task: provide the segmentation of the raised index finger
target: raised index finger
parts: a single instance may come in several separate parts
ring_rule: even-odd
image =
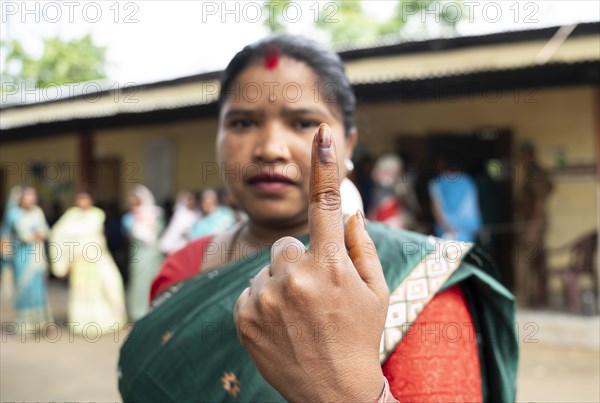
[[[344,250],[344,234],[343,219],[341,209],[340,182],[336,151],[330,127],[326,124],[321,124],[312,144],[310,192],[309,215],[310,247],[313,252],[315,248],[339,251]]]

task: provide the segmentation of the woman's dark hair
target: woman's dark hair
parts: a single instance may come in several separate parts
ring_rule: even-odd
[[[306,63],[315,73],[319,77],[321,96],[324,102],[335,104],[342,117],[346,136],[348,136],[354,127],[354,111],[356,104],[356,99],[350,83],[345,74],[344,66],[339,56],[332,50],[315,41],[299,36],[295,36],[288,34],[277,34],[248,45],[235,55],[221,76],[221,89],[219,97],[219,106],[222,108],[231,87],[238,76],[245,68],[258,61],[263,60],[272,52]]]

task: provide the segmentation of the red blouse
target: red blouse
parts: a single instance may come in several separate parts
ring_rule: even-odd
[[[415,401],[424,402],[446,401],[465,402],[473,402],[482,401],[482,387],[478,351],[472,319],[463,294],[459,286],[454,286],[437,294],[425,308],[381,368],[389,383],[392,394],[402,403]],[[206,249],[212,237],[206,237],[192,242],[166,259],[158,276],[154,279],[151,289],[151,299],[172,285],[193,276],[199,272]]]

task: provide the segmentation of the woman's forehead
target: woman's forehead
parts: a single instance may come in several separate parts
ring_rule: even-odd
[[[268,65],[259,60],[245,68],[239,75],[227,91],[227,95],[220,114],[220,118],[242,111],[253,114],[259,110],[276,109],[282,114],[293,113],[304,113],[308,111],[330,116],[336,120],[340,119],[336,101],[334,97],[335,88],[330,88],[334,83],[324,83],[320,81],[318,76],[309,65],[304,62],[285,56],[281,56],[276,66]]]
[[[306,62],[284,55],[277,57],[277,63],[273,63],[268,54],[265,58],[261,58],[250,64],[240,72],[236,81],[242,81],[250,79],[263,78],[266,80],[277,78],[284,80],[299,81],[308,81],[313,82],[319,80],[314,71]]]
[[[250,65],[241,72],[227,91],[226,102],[238,104],[254,104],[262,102],[272,103],[276,101],[284,101],[288,103],[314,102],[319,100],[319,97],[314,95],[320,93],[320,86],[318,77],[311,68],[304,62],[282,56],[275,67],[265,65],[261,60]]]

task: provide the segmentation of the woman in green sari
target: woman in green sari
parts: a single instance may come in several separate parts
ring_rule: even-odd
[[[14,278],[14,249],[15,243],[13,226],[15,218],[18,216],[20,198],[23,186],[17,185],[10,190],[6,203],[5,208],[0,226],[0,264],[1,278],[0,276],[1,287],[0,294],[2,298],[2,303],[11,303],[13,294]]]
[[[358,136],[354,121],[355,98],[338,55],[318,44],[295,36],[277,35],[246,47],[233,58],[222,77],[217,152],[227,189],[249,219],[227,232],[195,241],[168,258],[152,286],[153,308],[134,328],[121,350],[119,387],[124,401],[396,401],[514,401],[518,349],[514,330],[514,302],[510,293],[491,275],[491,263],[469,244],[445,241],[366,222],[360,213],[343,218],[339,187]]]
[[[158,244],[159,237],[164,227],[164,219],[162,209],[155,204],[154,196],[149,189],[142,185],[138,185],[129,193],[130,212],[124,215],[122,219],[123,226],[130,240],[129,283],[127,291],[127,307],[130,320],[135,321],[145,315],[149,307],[148,296],[152,280],[158,272],[162,263],[164,256],[159,249]]]

